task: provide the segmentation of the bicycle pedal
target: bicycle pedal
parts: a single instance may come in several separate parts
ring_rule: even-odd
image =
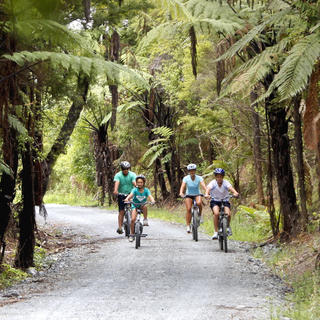
[[[146,235],[148,234],[142,234],[139,236],[144,237],[148,236]]]

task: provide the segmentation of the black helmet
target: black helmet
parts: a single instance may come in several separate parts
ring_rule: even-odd
[[[136,176],[136,182],[138,179],[142,179],[144,182],[145,184],[146,180],[146,177],[142,174],[140,174]]]
[[[124,161],[120,163],[120,166],[122,170],[130,169],[131,167],[130,163],[128,161]]]

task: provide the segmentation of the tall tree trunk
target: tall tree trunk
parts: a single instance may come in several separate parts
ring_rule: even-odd
[[[272,162],[271,141],[269,123],[268,113],[266,108],[265,112],[266,114],[267,136],[268,147],[267,168],[267,185],[268,203],[267,201],[269,215],[270,217],[270,222],[274,238],[278,235],[279,231],[280,214],[278,221],[275,214],[274,198],[273,195],[273,166]]]
[[[253,152],[254,160],[255,174],[257,190],[258,201],[261,205],[265,203],[264,197],[263,186],[262,159],[261,144],[261,140],[260,121],[258,112],[256,110],[258,106],[256,102],[252,107],[253,133]],[[251,103],[256,101],[258,97],[256,90],[255,89],[250,93]]]
[[[288,123],[286,119],[286,112],[284,108],[273,105],[271,101],[267,99],[267,106],[270,128],[272,148],[273,150],[274,164],[276,172],[276,176],[280,201],[281,212],[283,216],[283,225],[284,237],[289,237],[294,236],[298,233],[299,212],[296,200],[296,196],[294,188],[294,183],[292,170],[291,166],[290,147],[288,133]]]
[[[75,98],[70,108],[66,119],[57,137],[45,159],[42,163],[42,177],[43,175],[41,190],[36,190],[36,193],[42,192],[41,203],[45,194],[48,186],[50,175],[52,171],[53,167],[57,160],[59,156],[63,152],[70,137],[80,116],[82,110],[86,102],[87,95],[89,86],[89,80],[85,77],[79,76],[78,81],[78,94]]]
[[[119,96],[118,91],[118,86],[114,84],[108,86],[111,93],[112,99],[112,114],[110,123],[111,127],[111,130],[113,130],[115,126],[116,122],[116,117],[118,105]],[[114,62],[118,62],[119,61],[120,41],[120,37],[117,31],[115,29],[111,37],[110,52],[110,60]]]
[[[96,165],[96,172],[97,184],[102,187],[102,191],[101,204],[104,205],[105,195],[107,191],[109,198],[109,205],[111,205],[112,201],[113,183],[114,185],[113,178],[115,173],[115,169],[113,165],[113,161],[108,143],[107,125],[102,125],[104,126],[100,126],[98,131],[94,131],[94,153]]]
[[[193,74],[196,79],[197,75],[197,40],[194,26],[191,26],[189,30],[189,34],[191,45],[190,49],[191,55],[191,62]]]
[[[307,205],[306,206],[307,198],[305,184],[305,172],[303,154],[303,146],[302,135],[301,126],[302,128],[301,118],[299,110],[301,101],[301,97],[300,95],[295,98],[293,102],[294,106],[293,112],[294,118],[294,132],[295,130],[294,139],[295,143],[297,168],[298,178],[299,192],[301,207],[301,219],[302,217],[301,226],[305,232],[308,224],[308,220]]]
[[[319,106],[320,74],[320,60],[315,67],[311,75],[309,85],[306,101],[306,109],[304,115],[304,127],[303,134],[306,147],[316,152],[316,164],[315,162],[317,176],[318,176],[317,182],[318,195],[319,203],[320,201],[320,110]]]
[[[11,175],[3,172],[1,176],[0,187],[0,264],[1,264],[4,256],[5,248],[5,235],[11,215],[11,206],[15,197],[15,188],[18,163],[17,139],[15,130],[10,128],[9,121],[9,116],[14,110],[10,108],[18,104],[17,98],[18,88],[16,77],[14,76],[8,78],[1,83],[0,90],[0,131],[2,143],[2,151],[3,161],[11,171]],[[13,53],[16,51],[16,41],[6,33],[2,27],[0,33],[0,39],[1,45],[0,50],[0,54]],[[0,75],[2,79],[7,77],[7,76],[15,73],[17,67],[15,63],[11,62],[6,63],[2,62],[2,66],[0,69]],[[1,5],[0,8],[0,12],[1,20],[5,22],[7,18],[1,10]]]
[[[34,231],[35,229],[35,210],[34,193],[33,172],[33,168],[31,148],[28,141],[25,145],[25,150],[22,154],[22,162],[23,166],[22,175],[22,188],[23,206],[23,210],[19,214],[19,241],[17,253],[16,252],[15,266],[24,269],[33,266],[33,261],[35,241]]]
[[[161,192],[162,198],[164,199],[168,198],[169,194],[168,190],[167,189],[166,183],[163,170],[161,164],[161,162],[159,158],[157,158],[155,162],[156,168],[156,172]]]

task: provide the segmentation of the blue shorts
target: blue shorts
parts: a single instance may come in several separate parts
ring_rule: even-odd
[[[211,210],[214,206],[219,206],[219,208],[221,208],[222,202],[222,201],[217,201],[212,199],[210,202],[210,206]],[[229,201],[223,201],[223,202],[224,206],[230,208],[231,206]]]
[[[127,196],[128,195],[118,195],[118,203],[119,211],[123,210],[125,209],[125,205],[124,201]]]

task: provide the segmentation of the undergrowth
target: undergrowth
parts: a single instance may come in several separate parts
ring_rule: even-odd
[[[8,264],[2,264],[1,266],[0,279],[0,289],[3,289],[14,284],[15,283],[24,279],[28,277],[27,273],[19,269],[17,269],[13,267]]]

